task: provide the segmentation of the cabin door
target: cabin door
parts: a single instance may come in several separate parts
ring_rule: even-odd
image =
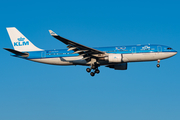
[[[162,52],[162,47],[161,46],[157,46],[158,52]]]
[[[41,58],[45,58],[46,56],[46,52],[44,51],[42,52],[41,53]]]
[[[136,53],[136,47],[132,47],[132,53]]]

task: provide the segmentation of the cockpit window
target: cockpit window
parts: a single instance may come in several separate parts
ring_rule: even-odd
[[[167,48],[167,50],[172,50],[172,48]]]

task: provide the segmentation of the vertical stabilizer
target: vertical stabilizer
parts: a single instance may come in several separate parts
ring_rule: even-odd
[[[32,43],[19,31],[14,27],[10,27],[6,28],[8,32],[10,38],[13,46],[15,50],[22,51],[40,51],[43,49],[40,49],[37,47]]]

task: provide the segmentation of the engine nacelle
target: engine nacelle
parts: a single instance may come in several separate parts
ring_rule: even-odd
[[[122,62],[122,55],[120,54],[109,54],[108,57],[108,61],[111,63],[118,63]]]
[[[122,64],[110,65],[106,67],[113,68],[116,70],[127,70],[127,63],[120,63]]]

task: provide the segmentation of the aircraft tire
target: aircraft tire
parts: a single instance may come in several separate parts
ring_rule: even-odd
[[[99,71],[101,70],[97,69],[96,68],[95,73],[99,74],[101,72]]]
[[[93,72],[91,72],[90,75],[93,76],[96,74]]]
[[[160,64],[157,64],[158,69],[160,66]]]
[[[92,69],[88,68],[86,70],[88,73],[92,71],[90,70]]]

